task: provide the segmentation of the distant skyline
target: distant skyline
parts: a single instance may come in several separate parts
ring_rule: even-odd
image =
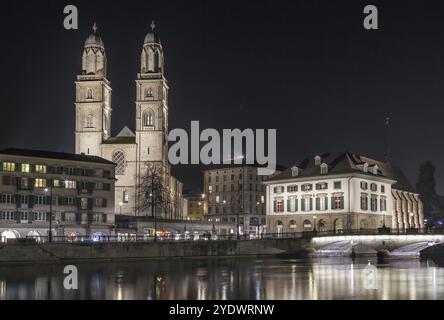
[[[104,41],[108,60],[108,76],[113,88],[113,106],[112,129],[114,136],[126,125],[134,129],[135,101],[135,82],[143,40],[153,19],[156,23],[156,30],[161,39],[165,54],[165,74],[171,88],[169,98],[169,128],[183,128],[189,130],[191,120],[199,120],[202,128],[277,128],[277,155],[279,164],[290,166],[310,154],[345,150],[383,160],[386,146],[385,117],[391,117],[391,159],[405,172],[413,185],[417,180],[420,164],[429,159],[436,167],[437,192],[444,194],[444,149],[442,145],[444,110],[442,105],[444,100],[444,3],[436,2],[422,3],[407,1],[401,3],[371,2],[379,8],[379,30],[367,31],[362,28],[364,1],[341,1],[339,5],[330,1],[226,1],[222,3],[205,1],[73,1],[79,9],[79,30],[68,31],[63,28],[63,7],[69,3],[48,0],[36,2],[4,3],[0,21],[3,45],[0,62],[3,73],[0,92],[3,105],[0,148],[12,147],[74,152],[74,80],[81,70],[81,55],[85,39],[90,33],[93,22],[97,23],[98,33]],[[202,188],[202,166],[173,166],[173,173],[185,183],[185,189]]]

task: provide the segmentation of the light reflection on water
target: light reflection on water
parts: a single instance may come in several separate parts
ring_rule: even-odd
[[[63,265],[21,265],[0,267],[0,299],[114,299],[118,300],[145,299],[211,299],[215,300],[238,299],[286,299],[290,300],[327,299],[444,299],[444,268],[436,267],[432,262],[413,260],[388,262],[381,264],[371,261],[377,266],[375,288],[368,288],[365,284],[367,260],[352,260],[347,258],[295,259],[214,258],[210,259],[198,259],[117,263],[89,263],[77,264],[79,275],[79,290],[64,290],[63,285]]]

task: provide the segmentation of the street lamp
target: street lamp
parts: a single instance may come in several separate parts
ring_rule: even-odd
[[[46,194],[47,193],[49,192],[50,196],[50,204],[49,221],[49,225],[48,242],[51,243],[52,241],[52,204],[53,200],[52,193],[52,184],[53,184],[52,180],[49,180],[49,190],[47,186],[44,190]]]

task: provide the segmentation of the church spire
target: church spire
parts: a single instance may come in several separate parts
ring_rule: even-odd
[[[94,34],[96,34],[98,28],[97,27],[96,21],[95,23],[94,21],[92,28],[93,35]]]
[[[391,162],[390,142],[390,118],[388,117],[387,116],[385,120],[386,130],[386,143],[385,162],[387,162],[387,163]]]

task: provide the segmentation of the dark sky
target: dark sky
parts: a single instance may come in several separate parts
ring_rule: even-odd
[[[189,128],[190,120],[200,120],[201,128],[277,128],[278,162],[288,166],[311,153],[346,150],[382,159],[385,151],[384,120],[387,115],[391,117],[392,160],[406,172],[412,183],[416,181],[420,163],[429,159],[436,165],[438,190],[444,194],[444,150],[442,141],[444,116],[444,3],[440,1],[332,1],[328,0],[284,1],[164,1],[61,1],[11,1],[1,4],[1,81],[0,92],[2,116],[0,148],[9,147],[32,148],[74,152],[74,81],[81,68],[81,56],[85,39],[89,34],[92,23],[96,21],[105,44],[108,60],[108,74],[113,90],[113,133],[117,133],[124,125],[135,126],[135,80],[139,67],[142,42],[153,18],[164,47],[166,75],[170,85],[170,128]],[[188,188],[199,187],[201,179],[200,167],[182,167],[172,169]],[[367,31],[362,27],[363,9],[366,4],[378,5],[380,31]],[[63,28],[63,7],[75,3],[79,10],[79,30],[67,31]]]

